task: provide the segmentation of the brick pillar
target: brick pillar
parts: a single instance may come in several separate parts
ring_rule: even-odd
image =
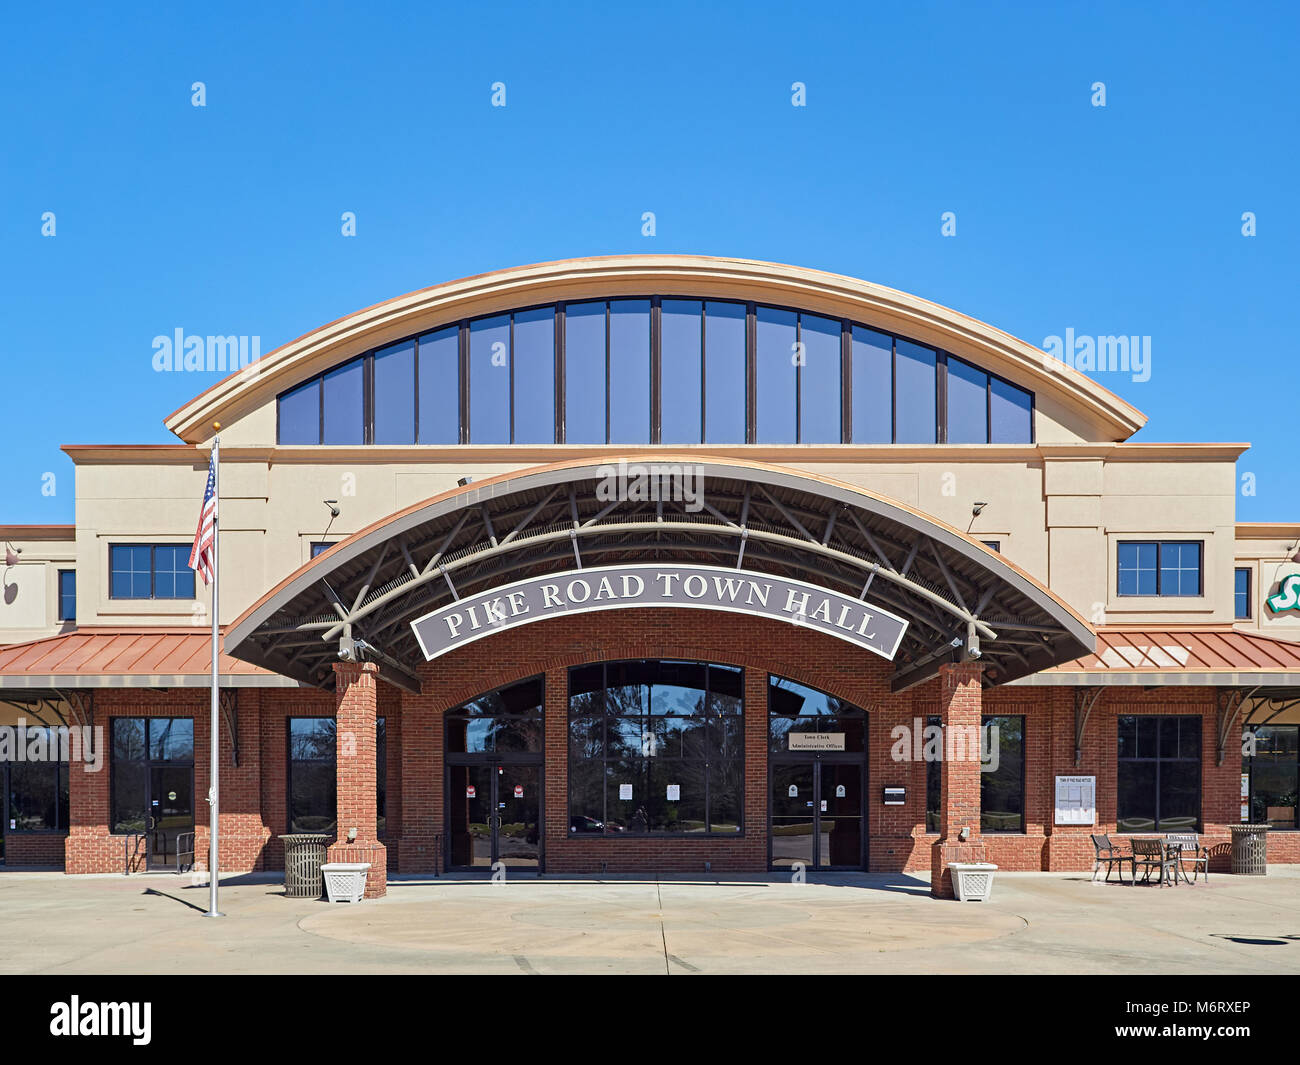
[[[982,713],[981,665],[976,661],[940,666],[937,709],[944,731],[939,837],[931,850],[931,894],[938,898],[954,898],[954,890],[948,863],[955,861],[986,861],[986,849],[980,837],[980,758],[979,741]],[[962,842],[959,837],[963,828],[969,828],[968,842]]]
[[[371,862],[365,892],[366,899],[386,895],[387,869],[386,847],[377,840],[376,763],[376,721],[378,705],[378,668],[374,663],[336,662],[334,666],[336,681],[336,726],[337,838],[327,851],[327,862]],[[356,833],[354,841],[347,839],[352,828]]]

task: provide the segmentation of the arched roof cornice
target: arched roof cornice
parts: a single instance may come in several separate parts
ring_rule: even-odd
[[[509,268],[441,284],[381,302],[328,323],[266,354],[247,368],[232,373],[168,416],[164,424],[185,442],[199,443],[211,438],[213,422],[228,425],[270,401],[281,392],[346,359],[377,346],[461,320],[549,302],[650,294],[755,301],[847,318],[946,349],[1056,401],[1093,429],[1099,441],[1126,440],[1146,422],[1141,412],[1082,373],[1055,359],[1049,363],[1043,351],[983,322],[924,299],[866,281],[812,269],[743,259],[657,254],[574,259]]]

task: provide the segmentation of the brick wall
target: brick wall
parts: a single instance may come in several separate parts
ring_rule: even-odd
[[[900,695],[889,692],[890,663],[827,636],[775,621],[688,610],[632,610],[553,619],[494,635],[421,667],[425,692],[417,696],[377,683],[377,711],[386,719],[388,754],[386,862],[390,871],[431,873],[445,849],[442,713],[490,688],[540,674],[546,676],[545,839],[547,867],[554,871],[702,871],[707,860],[715,871],[765,870],[767,863],[767,673],[774,672],[850,700],[869,711],[867,822],[869,868],[877,871],[930,870],[937,834],[925,831],[926,764],[908,757],[894,758],[898,737],[942,710],[938,678]],[[567,667],[593,661],[643,657],[709,660],[746,668],[744,834],[737,838],[570,838],[567,805]],[[1216,847],[1213,868],[1227,868],[1228,824],[1237,821],[1240,754],[1233,734],[1222,766],[1216,765],[1215,692],[1206,688],[1108,688],[1088,717],[1080,763],[1074,761],[1074,692],[1066,687],[984,689],[981,712],[1026,716],[1025,832],[980,834],[986,857],[1006,869],[1082,870],[1092,868],[1091,832],[1115,832],[1117,715],[1193,713],[1202,715],[1203,833]],[[336,695],[312,689],[241,689],[239,695],[240,764],[236,768],[222,724],[222,870],[283,869],[280,835],[286,831],[286,719],[292,716],[333,716]],[[122,837],[110,833],[108,754],[100,773],[70,769],[71,827],[67,836],[8,836],[9,864],[63,864],[69,872],[122,871]],[[199,854],[207,847],[208,698],[205,689],[159,692],[99,690],[95,698],[95,722],[106,730],[112,716],[186,716],[195,721],[195,815]],[[1099,826],[1085,828],[1053,827],[1054,776],[1092,773],[1098,777]],[[1272,832],[1269,841],[1270,862],[1300,862],[1300,832]],[[905,787],[905,804],[886,807],[880,800],[884,786]]]

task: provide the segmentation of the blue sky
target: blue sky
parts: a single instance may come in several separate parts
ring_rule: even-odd
[[[1096,378],[1150,415],[1139,441],[1252,441],[1238,471],[1256,475],[1257,495],[1238,497],[1240,520],[1300,520],[1294,456],[1294,343],[1283,330],[1297,303],[1297,10],[1295,5],[1105,4],[585,5],[493,3],[443,11],[424,4],[362,5],[42,6],[12,10],[0,43],[0,305],[8,400],[0,433],[0,523],[73,521],[72,467],[60,444],[173,442],[161,419],[219,375],[153,372],[151,339],[171,332],[260,335],[264,352],[348,311],[429,284],[510,265],[575,256],[650,251],[735,255],[812,266],[881,282],[967,312],[1038,345],[1052,334],[1151,336],[1151,379],[1105,374]],[[506,83],[507,107],[491,107],[491,83]],[[342,212],[356,212],[357,236],[340,235]],[[791,106],[793,82],[807,84],[807,107]],[[940,235],[943,212],[956,212],[957,236]],[[190,105],[193,82],[206,83],[206,108]],[[640,235],[643,211],[658,219],[654,238]],[[1257,216],[1257,236],[1241,235],[1245,211]],[[1096,81],[1106,83],[1106,107],[1091,106]],[[55,212],[56,236],[41,236],[45,211]]]

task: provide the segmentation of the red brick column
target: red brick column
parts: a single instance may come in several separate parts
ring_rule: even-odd
[[[376,721],[378,705],[378,667],[373,663],[339,662],[334,664],[336,683],[336,722],[337,838],[327,851],[327,862],[371,862],[365,892],[366,899],[386,895],[387,855],[385,846],[377,840],[376,763]],[[349,832],[354,829],[356,839],[348,840]]]
[[[986,861],[986,849],[980,837],[980,760],[979,739],[982,715],[981,665],[976,661],[940,666],[937,709],[944,731],[939,837],[931,849],[931,894],[939,898],[954,898],[954,890],[948,863],[955,861]],[[969,828],[968,842],[962,842],[958,837],[963,828]],[[961,730],[963,741],[957,742],[957,730]]]

